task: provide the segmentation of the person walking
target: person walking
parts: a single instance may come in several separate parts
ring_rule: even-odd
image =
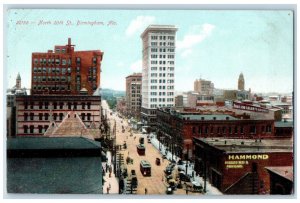
[[[109,194],[109,187],[107,187],[107,194]]]
[[[147,188],[145,188],[145,195],[147,195]]]

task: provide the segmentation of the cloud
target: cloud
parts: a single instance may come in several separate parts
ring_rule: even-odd
[[[140,35],[144,29],[150,24],[151,24],[155,21],[155,17],[151,16],[137,16],[137,18],[131,21],[129,25],[126,30],[126,36],[130,37],[131,36],[138,32]]]
[[[181,53],[181,57],[184,58],[185,58],[191,54],[192,52],[192,50],[190,49],[186,49],[188,50],[185,50]]]
[[[134,72],[142,72],[142,60],[139,60],[130,65],[130,70]]]
[[[188,49],[192,48],[192,47],[201,42],[205,39],[210,36],[212,32],[215,27],[214,25],[205,23],[207,24],[200,25],[196,25],[192,27],[189,33],[184,36],[183,40],[178,40],[176,44],[177,44],[177,50],[181,50]]]

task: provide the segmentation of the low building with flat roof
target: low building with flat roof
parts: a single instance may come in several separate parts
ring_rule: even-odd
[[[103,194],[102,185],[102,159],[101,146],[99,142],[80,137],[19,137],[7,139],[7,193],[27,193],[50,194]]]
[[[194,151],[195,171],[210,182],[214,186],[218,188],[224,194],[270,194],[270,179],[265,167],[273,167],[286,166],[293,167],[293,140],[289,139],[282,140],[274,139],[258,140],[260,139],[235,139],[213,138],[199,138],[193,137]]]

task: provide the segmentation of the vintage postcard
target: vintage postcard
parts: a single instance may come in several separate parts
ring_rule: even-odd
[[[8,8],[4,24],[5,51],[6,135],[6,194],[98,194],[102,197],[120,197],[124,195],[151,197],[155,195],[173,197],[200,197],[223,195],[294,195],[294,84],[293,80],[294,62],[294,13],[293,9],[255,10],[210,10],[196,9],[190,10],[96,9],[44,9],[20,9]]]

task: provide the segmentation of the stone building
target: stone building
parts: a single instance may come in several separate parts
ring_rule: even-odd
[[[130,117],[135,117],[139,119],[140,117],[141,107],[141,103],[142,83],[142,73],[135,73],[126,77],[126,115]]]

